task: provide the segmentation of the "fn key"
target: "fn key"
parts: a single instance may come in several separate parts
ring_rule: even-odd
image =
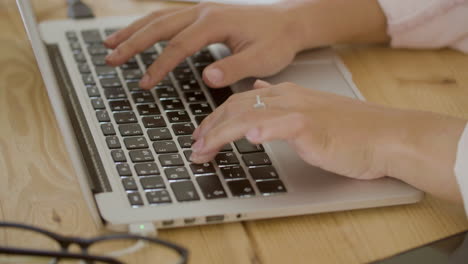
[[[263,195],[267,195],[272,194],[286,192],[286,189],[282,182],[279,180],[273,180],[269,181],[265,181],[257,182],[257,186],[259,190]]]

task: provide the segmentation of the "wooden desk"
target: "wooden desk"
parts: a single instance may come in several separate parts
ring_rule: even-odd
[[[422,244],[467,229],[468,223],[462,207],[428,196],[419,204],[295,217],[177,229],[159,232],[161,237],[182,244],[191,250],[191,263],[360,263],[375,260]],[[92,222],[78,187],[76,176],[70,165],[47,95],[15,4],[14,0],[1,0],[0,6],[0,219],[26,222],[66,234],[91,236],[102,232]],[[353,74],[355,81],[364,95],[370,101],[397,107],[423,109],[468,118],[468,56],[452,51],[416,51],[394,50],[381,46],[341,48],[340,53]],[[175,5],[156,2],[145,2],[105,0],[89,1],[98,16],[143,13],[162,6]],[[40,20],[66,17],[65,0],[35,0],[36,13]]]

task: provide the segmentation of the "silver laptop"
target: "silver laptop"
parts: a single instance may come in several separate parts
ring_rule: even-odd
[[[138,86],[138,81],[144,71],[164,49],[165,42],[158,43],[116,69],[105,66],[104,57],[109,52],[102,44],[102,40],[109,34],[133,21],[137,17],[122,17],[82,20],[47,21],[38,25],[29,0],[17,0],[18,4],[65,143],[85,198],[96,221],[112,229],[125,230],[130,226],[149,225],[159,228],[166,228],[346,210],[418,202],[422,197],[422,193],[402,182],[388,178],[370,181],[358,181],[330,173],[306,164],[283,142],[273,142],[255,146],[243,138],[225,146],[212,162],[199,165],[189,162],[192,131],[210,112],[232,94],[250,89],[251,81],[246,80],[222,89],[208,89],[200,79],[201,71],[212,62],[230,53],[223,45],[212,45],[189,57],[151,91],[143,91]],[[317,89],[363,100],[344,65],[331,49],[322,49],[301,54],[281,73],[266,80],[276,83],[290,81],[312,89]]]

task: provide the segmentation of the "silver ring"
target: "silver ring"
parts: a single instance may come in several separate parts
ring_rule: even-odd
[[[260,108],[266,108],[266,104],[265,103],[261,101],[260,95],[256,95],[256,102],[253,106],[255,109]]]

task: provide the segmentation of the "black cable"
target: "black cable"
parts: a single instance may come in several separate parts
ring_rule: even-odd
[[[84,3],[80,0],[67,0],[68,8],[68,15],[70,18],[77,19],[93,18],[95,16],[94,15],[90,7]]]

